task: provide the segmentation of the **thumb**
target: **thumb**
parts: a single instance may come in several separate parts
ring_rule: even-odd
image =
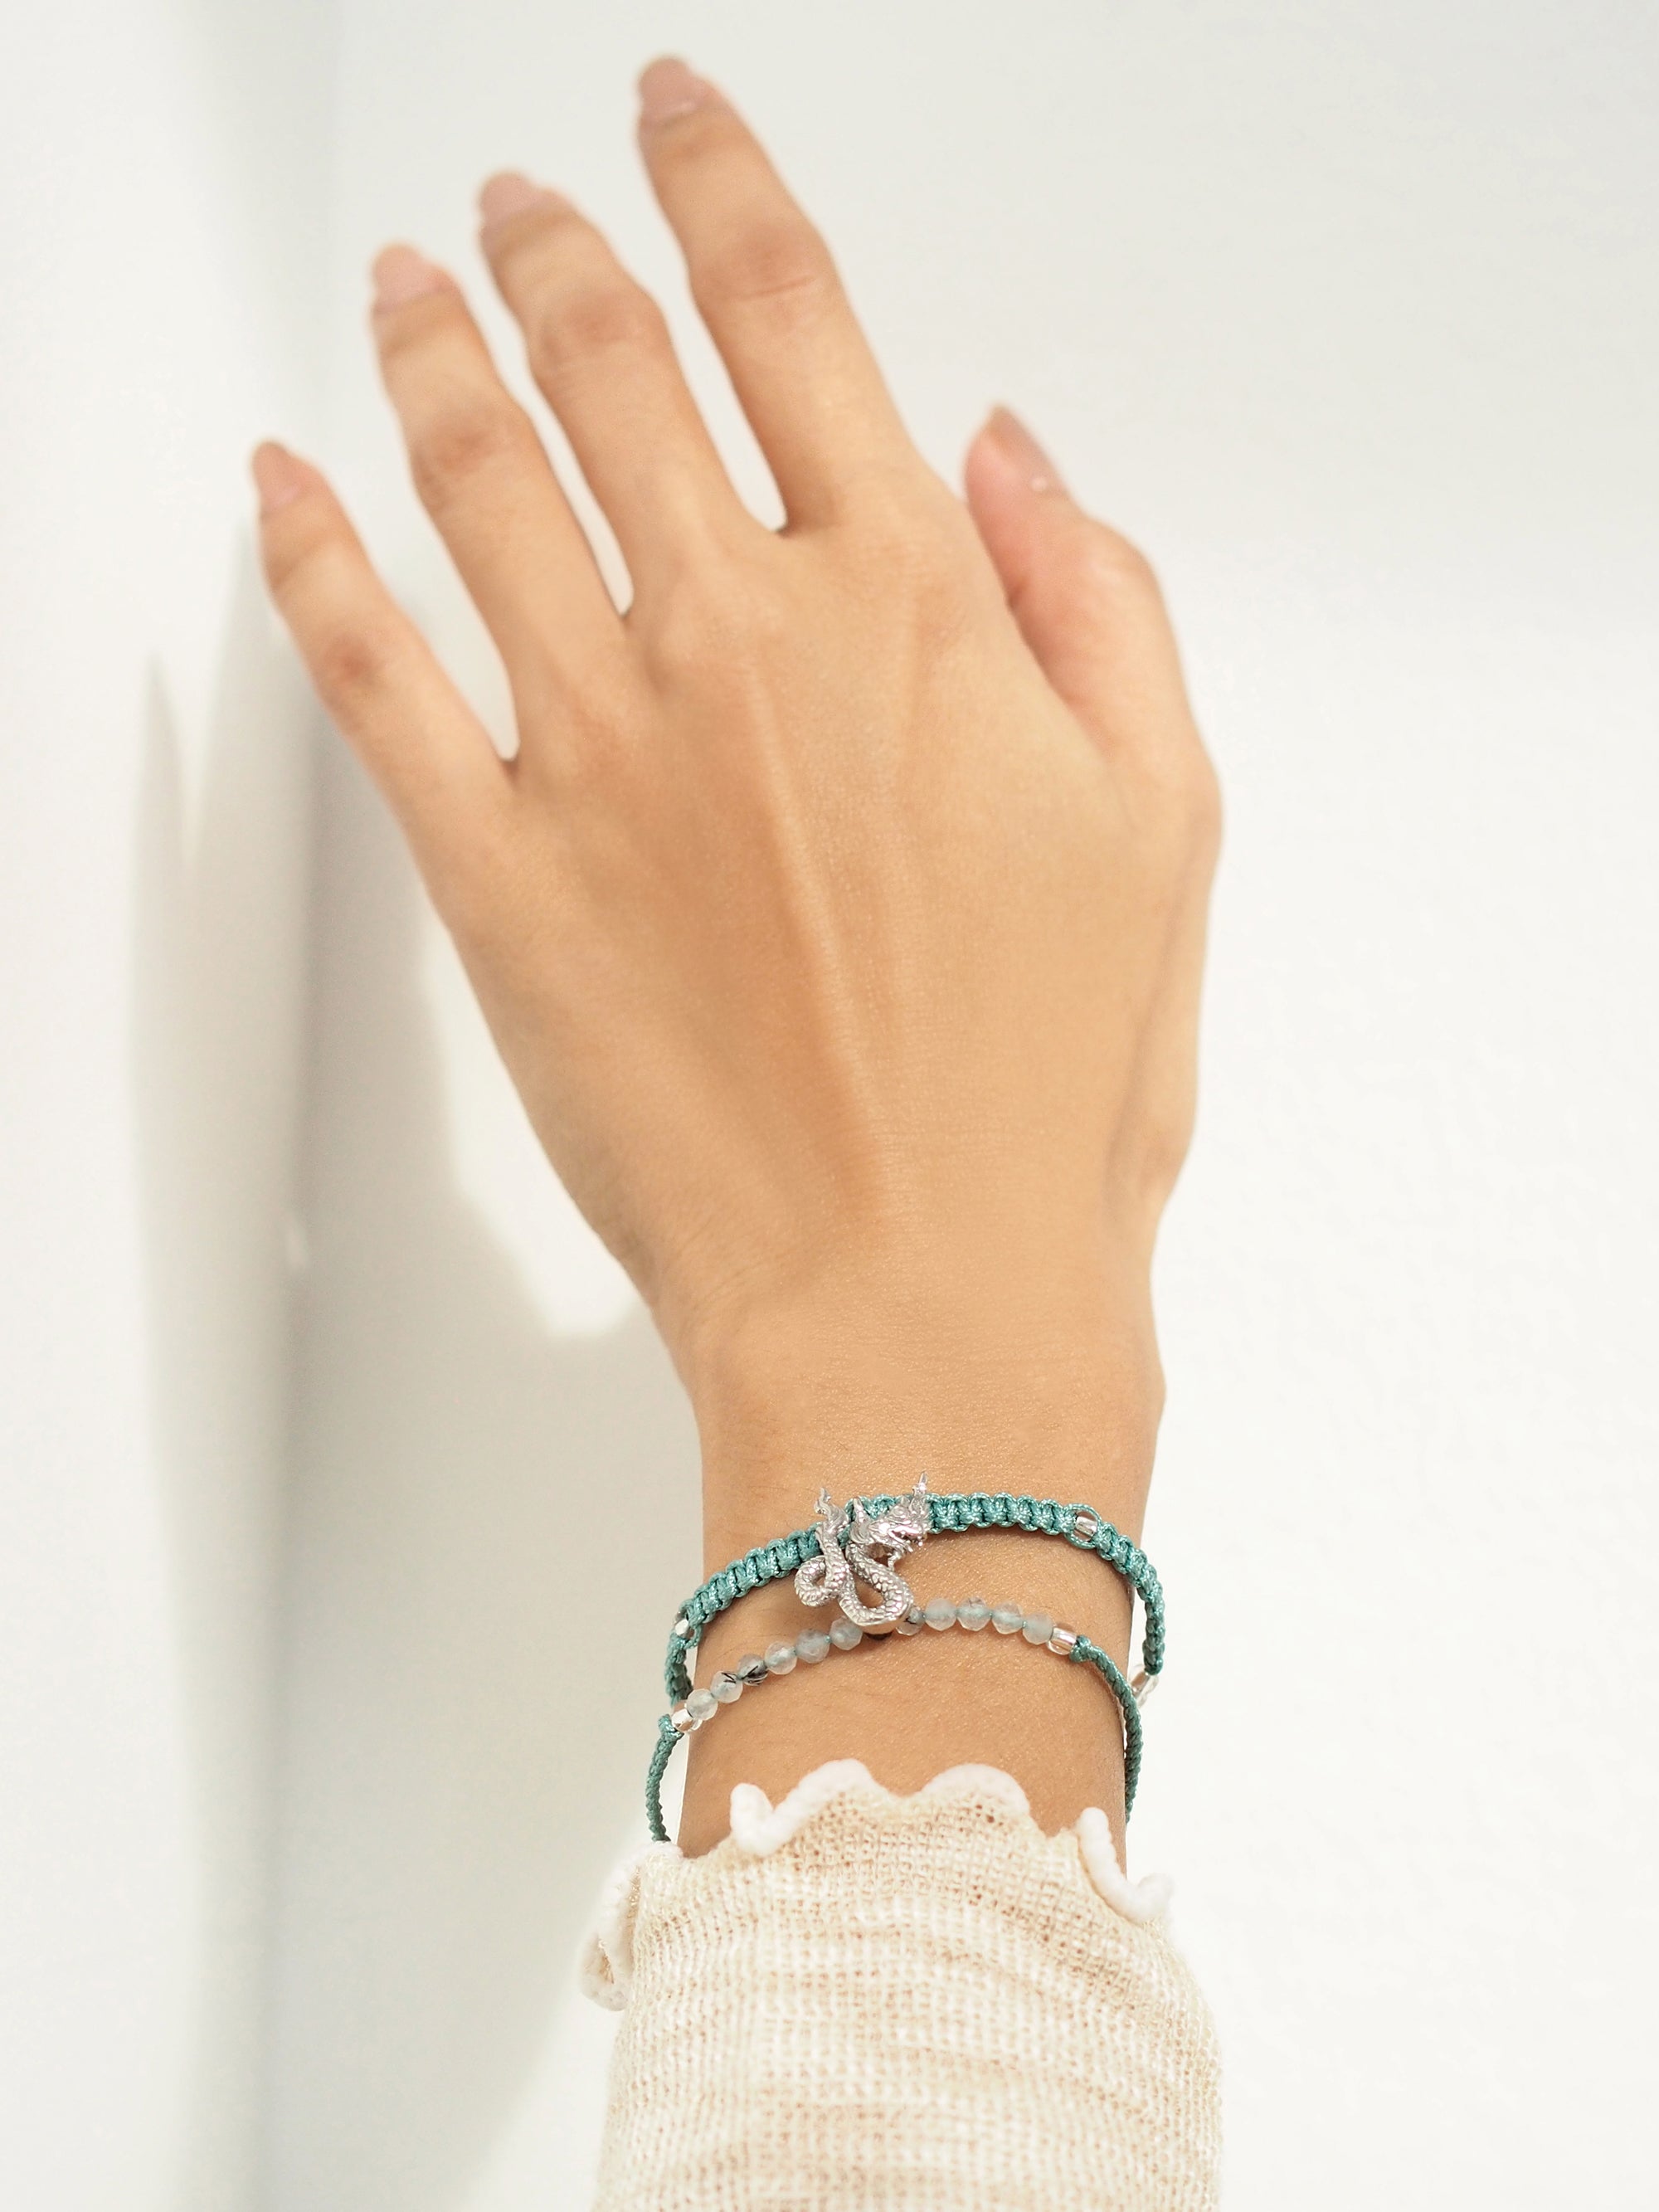
[[[1052,685],[1097,738],[1111,748],[1141,741],[1171,714],[1184,720],[1187,710],[1178,658],[1156,579],[1144,556],[1127,540],[1079,507],[1036,439],[1008,410],[998,407],[975,437],[965,459],[967,503],[1024,639]]]

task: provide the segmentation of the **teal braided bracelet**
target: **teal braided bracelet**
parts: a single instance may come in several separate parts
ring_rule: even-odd
[[[907,1629],[924,1616],[890,1563],[931,1534],[1001,1528],[1064,1538],[1077,1548],[1092,1551],[1124,1578],[1145,1607],[1141,1669],[1131,1685],[1108,1654],[1080,1635],[1066,1654],[1095,1666],[1119,1703],[1124,1729],[1126,1818],[1139,1780],[1142,1737],[1139,1709],[1153,1689],[1164,1664],[1165,1623],[1162,1585],[1144,1552],[1086,1504],[1005,1493],[927,1494],[924,1480],[914,1492],[851,1501],[838,1516],[821,1493],[817,1523],[757,1547],[708,1579],[679,1610],[669,1641],[664,1678],[674,1710],[662,1717],[647,1779],[647,1810],[653,1837],[666,1839],[660,1811],[660,1782],[675,1744],[696,1725],[685,1705],[693,1693],[686,1656],[714,1619],[746,1594],[790,1574],[806,1603],[821,1604],[837,1594],[848,1621],[837,1621],[834,1634],[857,1621]],[[856,1598],[853,1576],[889,1594],[879,1607],[866,1607]]]
[[[923,1494],[929,1533],[945,1534],[996,1528],[1062,1537],[1079,1549],[1092,1551],[1128,1583],[1145,1607],[1141,1668],[1135,1686],[1143,1703],[1165,1664],[1165,1613],[1161,1583],[1146,1553],[1087,1505],[1006,1493]],[[684,1653],[698,1641],[708,1623],[743,1596],[821,1558],[818,1523],[755,1548],[709,1578],[681,1607],[670,1636],[665,1669],[665,1687],[672,1702],[681,1702],[691,1688]],[[872,1520],[905,1501],[903,1494],[890,1494],[859,1502]]]

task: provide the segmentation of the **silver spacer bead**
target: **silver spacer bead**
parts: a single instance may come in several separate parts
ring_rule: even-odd
[[[1064,1626],[1056,1626],[1054,1632],[1048,1641],[1047,1649],[1059,1656],[1068,1656],[1075,1650],[1079,1639],[1079,1632]]]
[[[689,1638],[690,1632],[690,1624],[688,1618],[683,1615],[674,1621],[672,1630],[674,1635],[684,1639]]]
[[[1085,1540],[1091,1541],[1099,1534],[1101,1524],[1097,1516],[1085,1509],[1076,1513],[1073,1525],[1074,1533]]]
[[[674,1708],[670,1717],[672,1726],[679,1735],[684,1735],[690,1732],[694,1725],[690,1714],[684,1705]]]
[[[1150,1675],[1143,1670],[1135,1674],[1131,1683],[1131,1690],[1138,1708],[1144,1708],[1150,1699],[1160,1677],[1157,1675]]]

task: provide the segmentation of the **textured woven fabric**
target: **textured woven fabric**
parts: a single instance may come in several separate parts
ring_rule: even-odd
[[[747,1785],[733,1791],[732,1834],[712,1852],[687,1861],[672,1844],[649,1844],[618,1870],[582,1962],[584,1986],[623,2012],[614,2057],[597,2207],[606,2212],[1204,2212],[1217,2203],[1219,2071],[1211,2019],[1164,1925],[1167,1884],[1124,1879],[1098,1811],[1054,1838],[1044,1837],[1011,1778],[982,1766],[952,1769],[915,1797],[894,1797],[854,1760],[817,1769],[776,1808]]]

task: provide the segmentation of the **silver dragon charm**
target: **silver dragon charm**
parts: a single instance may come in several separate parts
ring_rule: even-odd
[[[925,1474],[911,1492],[883,1513],[872,1514],[863,1499],[854,1498],[838,1513],[826,1488],[819,1492],[814,1529],[821,1556],[805,1561],[793,1578],[796,1595],[810,1607],[837,1601],[843,1614],[861,1629],[888,1626],[903,1618],[914,1601],[912,1590],[892,1563],[919,1547],[930,1530]],[[860,1583],[882,1594],[878,1605],[867,1605],[858,1593]]]

